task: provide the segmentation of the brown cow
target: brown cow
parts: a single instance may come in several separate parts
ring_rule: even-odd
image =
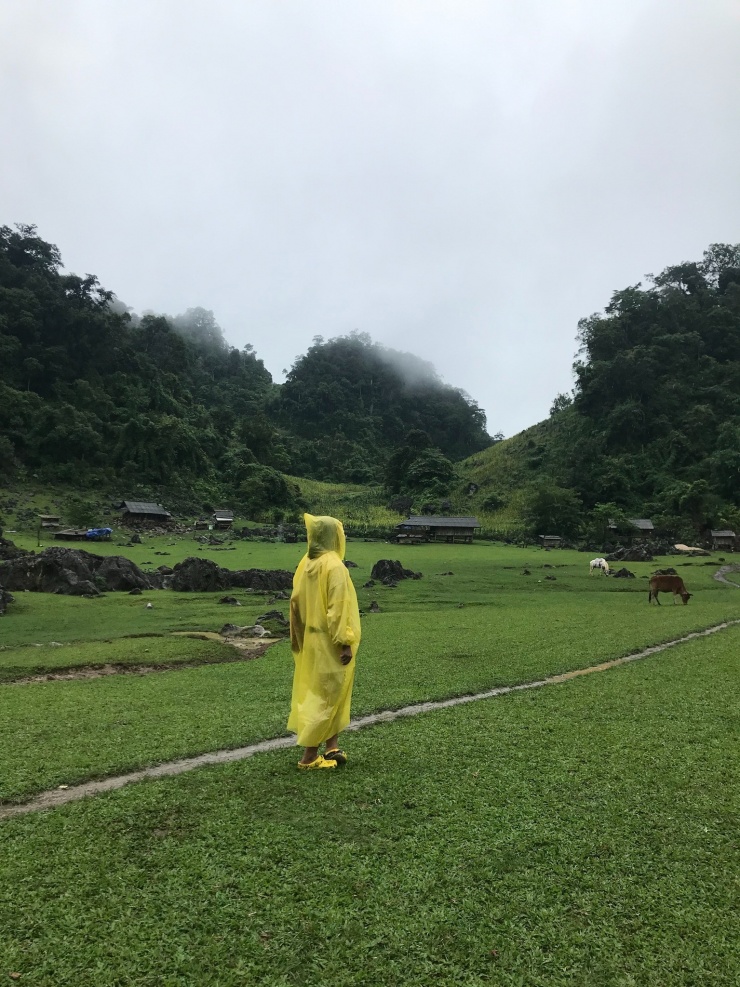
[[[654,575],[650,577],[648,603],[654,598],[657,604],[660,605],[658,597],[659,592],[672,592],[675,605],[676,597],[680,596],[685,606],[692,595],[687,590],[681,577],[677,575]]]

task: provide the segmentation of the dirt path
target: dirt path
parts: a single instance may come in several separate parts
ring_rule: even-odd
[[[725,584],[738,588],[740,588],[740,583],[730,580],[726,578],[729,573],[737,572],[740,571],[740,564],[730,564],[722,567],[714,574],[714,579]]]
[[[294,746],[295,742],[293,736],[284,736],[233,749],[211,752],[189,758],[180,759],[126,774],[44,792],[24,804],[0,806],[0,820],[53,808],[94,795],[119,789],[134,782],[178,775],[206,765],[221,764],[242,760],[258,754]],[[561,684],[582,676],[604,671],[660,653],[679,644],[710,635],[740,623],[738,619],[718,624],[699,632],[693,632],[668,642],[650,647],[639,652],[584,668],[517,685],[494,688],[480,693],[409,705],[395,710],[387,710],[354,719],[347,729],[354,731],[404,718],[523,691]]]

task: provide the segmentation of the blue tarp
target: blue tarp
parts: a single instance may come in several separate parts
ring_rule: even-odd
[[[109,538],[113,530],[107,526],[102,528],[92,528],[87,530],[86,534],[86,538],[93,540],[105,539]]]

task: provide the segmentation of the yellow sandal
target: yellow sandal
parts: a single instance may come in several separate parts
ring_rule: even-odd
[[[298,762],[298,768],[302,770],[310,770],[326,768],[334,768],[337,766],[335,761],[326,761],[320,753],[313,761],[306,763]]]

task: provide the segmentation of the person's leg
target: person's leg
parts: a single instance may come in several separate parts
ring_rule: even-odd
[[[326,759],[330,760],[339,765],[343,765],[347,763],[347,757],[344,751],[339,749],[339,734],[336,734],[326,741],[325,754]]]
[[[318,746],[308,747],[304,748],[304,753],[300,763],[306,764],[310,763],[315,760],[318,754]]]

